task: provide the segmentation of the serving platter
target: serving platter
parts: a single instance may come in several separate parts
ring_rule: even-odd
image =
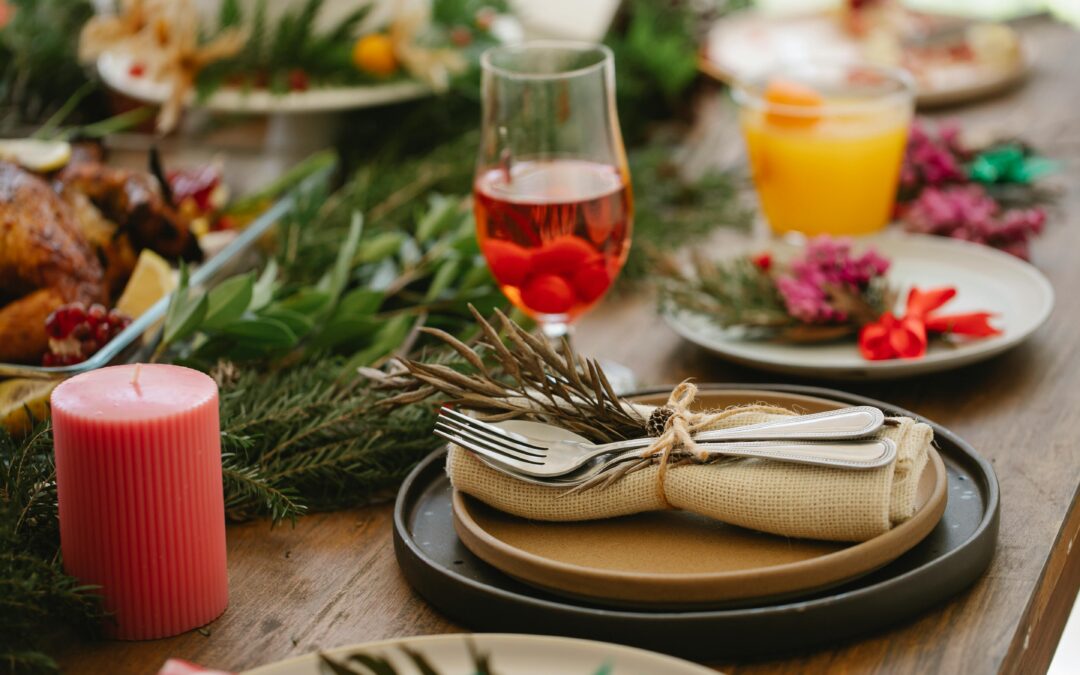
[[[244,114],[297,113],[313,113],[372,107],[416,99],[432,94],[430,86],[415,80],[404,80],[373,85],[320,87],[300,92],[274,93],[264,90],[247,91],[237,88],[222,89],[214,93],[205,100],[197,102],[194,91],[188,98],[187,104],[196,105],[212,112]],[[140,101],[161,105],[168,100],[172,89],[169,83],[131,75],[132,57],[124,52],[105,52],[97,60],[97,69],[103,81],[115,91]]]
[[[894,561],[869,574],[837,586],[792,599],[760,601],[749,605],[714,609],[666,610],[603,606],[592,601],[568,599],[524,583],[480,560],[462,542],[453,530],[452,489],[444,471],[445,451],[437,451],[419,464],[400,489],[395,508],[395,552],[404,575],[417,592],[450,618],[473,630],[503,630],[564,635],[624,643],[702,660],[764,656],[835,642],[878,631],[943,602],[979,577],[992,557],[997,538],[999,501],[997,480],[989,463],[950,430],[895,406],[835,390],[791,385],[754,385],[756,400],[802,395],[857,405],[877,405],[890,415],[908,415],[932,425],[945,469],[949,499],[941,520],[923,540]],[[701,385],[701,394],[734,389],[747,390],[746,385]],[[669,390],[642,392],[655,397]]]
[[[422,655],[438,675],[475,675],[476,669],[470,657],[470,648],[490,657],[491,668],[502,675],[595,675],[603,672],[609,675],[715,675],[715,671],[693,663],[645,650],[608,643],[537,635],[490,634],[405,637],[348,646],[322,652],[337,662],[344,662],[350,654],[363,653],[388,659],[399,675],[425,675],[405,653],[406,649]],[[321,665],[318,655],[313,653],[245,671],[245,675],[324,675],[329,671]]]
[[[741,78],[754,77],[787,63],[799,63],[807,60],[837,62],[865,60],[865,46],[845,30],[837,14],[828,12],[799,13],[788,16],[773,16],[763,12],[750,10],[731,14],[716,21],[707,33],[699,61],[699,69],[708,76],[729,85]],[[937,64],[916,77],[916,103],[926,108],[953,105],[992,96],[1015,86],[1028,75],[1033,58],[1031,45],[1020,41],[1019,51],[1015,58],[1002,63],[980,61]]]
[[[887,277],[902,299],[914,284],[923,289],[945,286],[956,287],[958,296],[943,309],[948,312],[988,311],[996,315],[991,322],[1002,330],[1002,335],[952,344],[934,340],[923,358],[868,361],[861,357],[854,339],[816,344],[791,344],[747,338],[718,326],[704,315],[683,311],[668,311],[663,315],[669,326],[684,338],[730,361],[756,368],[795,375],[844,380],[896,379],[952,369],[993,357],[1026,341],[1051,315],[1055,298],[1051,284],[1037,268],[1011,255],[977,244],[938,236],[888,233],[858,240],[857,247],[873,247],[892,262]]]

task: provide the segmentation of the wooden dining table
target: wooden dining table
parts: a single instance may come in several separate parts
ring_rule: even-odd
[[[990,567],[972,587],[919,616],[880,633],[809,652],[750,662],[720,661],[709,665],[728,673],[877,672],[900,673],[1036,673],[1047,668],[1080,585],[1080,498],[1080,210],[1080,190],[1065,189],[1051,212],[1046,232],[1034,246],[1033,261],[1049,278],[1058,293],[1053,317],[1029,341],[1001,357],[956,370],[907,380],[834,383],[769,374],[731,365],[678,338],[655,314],[653,297],[642,291],[617,294],[580,323],[577,338],[579,351],[631,365],[642,385],[659,385],[693,377],[699,382],[783,382],[832,386],[897,404],[951,428],[992,462],[1001,486],[1000,538]],[[154,673],[171,656],[226,670],[239,671],[314,650],[395,637],[466,631],[469,627],[450,621],[410,589],[397,565],[392,544],[392,505],[386,502],[352,510],[305,516],[293,527],[258,521],[227,528],[231,604],[225,614],[206,627],[171,638],[144,642],[65,640],[53,650],[66,673]],[[1057,182],[1066,187],[1080,183],[1080,33],[1044,18],[1019,27],[1035,61],[1029,81],[1005,95],[930,115],[955,118],[970,130],[1005,131],[1022,136],[1061,162]],[[725,96],[717,89],[704,106],[705,124],[699,125],[686,166],[739,161],[740,146]],[[737,235],[723,231],[708,245],[719,254]]]

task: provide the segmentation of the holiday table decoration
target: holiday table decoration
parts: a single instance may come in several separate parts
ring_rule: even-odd
[[[959,125],[945,123],[933,131],[917,121],[911,129],[901,173],[896,212],[904,228],[911,232],[948,236],[996,247],[1026,260],[1030,258],[1030,240],[1043,232],[1046,214],[1041,205],[1053,199],[1053,194],[1037,184],[1038,180],[1056,170],[1055,163],[1039,155],[1037,151],[1022,141],[1010,138],[974,143],[966,139]]]
[[[824,343],[860,334],[860,353],[868,360],[923,357],[926,352],[928,332],[946,338],[958,335],[971,340],[999,335],[1001,331],[988,324],[993,314],[985,311],[955,315],[928,315],[957,294],[954,288],[939,288],[924,293],[914,286],[909,293],[907,314],[898,319],[892,311],[897,295],[886,276],[892,263],[871,247],[857,254],[851,241],[824,236],[813,239],[787,261],[778,261],[770,251],[719,262],[695,255],[690,272],[669,258],[660,261],[658,272],[662,311],[668,314],[684,311],[706,318],[718,327],[738,333],[743,339],[795,344]]]
[[[217,385],[210,377],[197,371],[172,365],[138,364],[105,368],[81,374],[60,384],[51,395],[61,542],[65,570],[83,583],[99,586],[106,609],[114,615],[104,625],[107,633],[119,639],[153,639],[177,634],[208,623],[224,611],[228,600]]]
[[[683,509],[744,527],[785,536],[837,541],[863,541],[879,535],[911,518],[916,510],[915,492],[930,456],[931,428],[904,418],[890,420],[881,434],[897,446],[896,460],[877,468],[853,470],[752,460],[711,466],[716,457],[704,457],[689,436],[697,431],[764,423],[790,416],[793,412],[774,406],[745,406],[706,414],[689,411],[697,389],[687,381],[675,388],[664,407],[635,406],[616,396],[596,362],[577,356],[565,339],[559,349],[534,336],[500,313],[498,318],[511,351],[491,323],[476,315],[483,339],[474,349],[446,334],[438,336],[466,362],[467,373],[442,365],[402,361],[407,377],[388,377],[376,371],[364,371],[373,379],[410,390],[391,401],[413,401],[438,393],[450,397],[450,403],[493,419],[533,419],[574,431],[591,440],[602,441],[653,436],[657,439],[641,459],[614,466],[575,489],[525,483],[482,462],[474,454],[452,445],[447,460],[447,472],[455,487],[505,512],[535,520],[572,521],[613,517],[668,508]],[[490,353],[504,376],[494,376],[482,358]]]

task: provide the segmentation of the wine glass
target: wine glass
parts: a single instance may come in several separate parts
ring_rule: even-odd
[[[627,257],[631,241],[633,207],[629,173],[615,105],[614,63],[611,51],[603,45],[560,41],[540,41],[491,48],[482,55],[482,130],[474,186],[474,207],[479,245],[503,293],[515,305],[538,322],[545,335],[554,340],[568,333],[571,323],[598,303],[614,282]]]

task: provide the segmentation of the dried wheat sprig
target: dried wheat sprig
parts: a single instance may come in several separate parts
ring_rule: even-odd
[[[647,421],[639,409],[619,399],[597,362],[578,355],[564,337],[558,349],[545,339],[528,332],[497,309],[495,317],[499,330],[470,305],[471,311],[481,330],[474,345],[469,345],[441,330],[424,327],[424,332],[440,341],[464,361],[468,369],[456,369],[446,364],[404,359],[387,371],[361,369],[360,374],[377,381],[381,387],[403,390],[384,402],[388,405],[415,403],[438,393],[448,397],[448,403],[472,410],[488,420],[527,418],[558,425],[597,441],[611,441],[641,435]]]

